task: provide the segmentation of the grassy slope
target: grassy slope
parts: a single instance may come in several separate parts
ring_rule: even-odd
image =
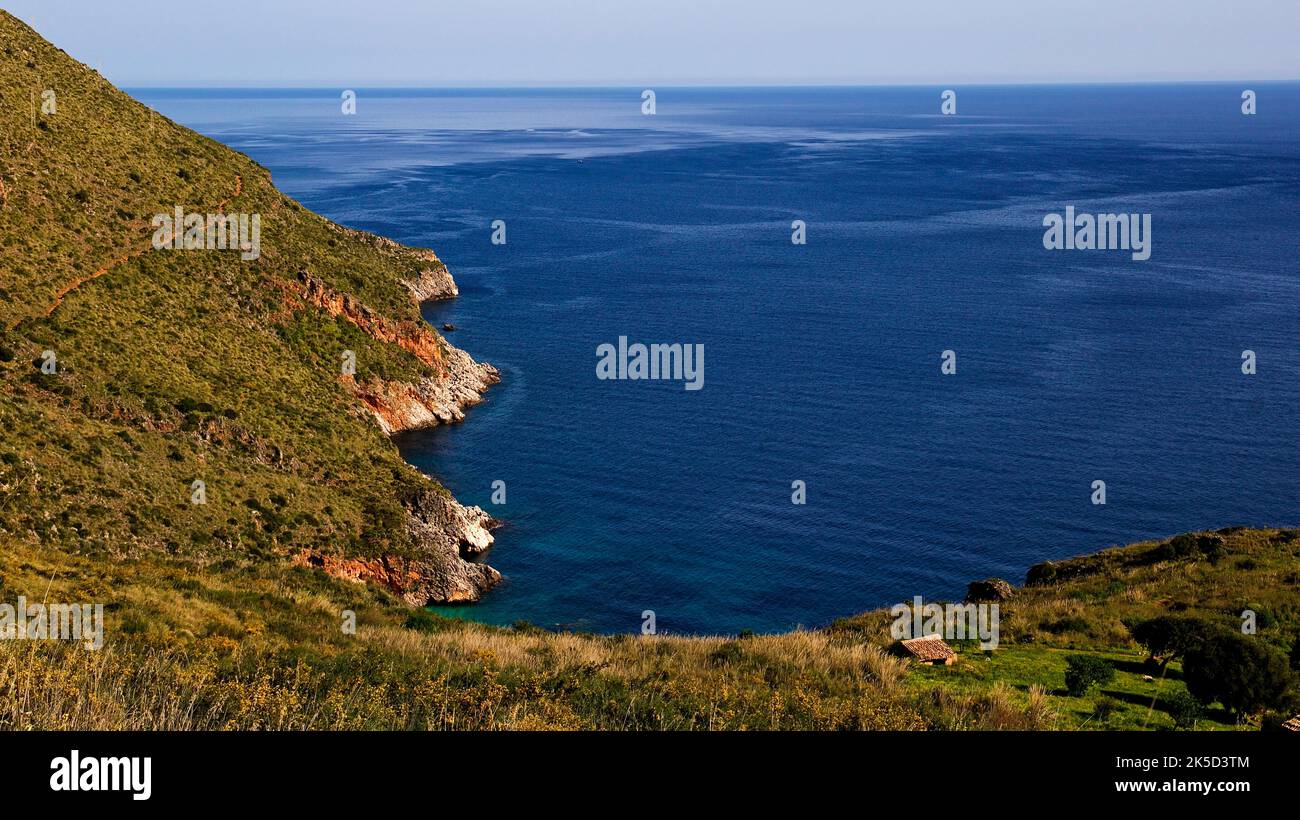
[[[334,379],[338,350],[358,350],[360,373],[407,379],[426,372],[419,360],[296,305],[288,286],[303,268],[393,318],[419,318],[399,280],[418,271],[418,260],[381,254],[277,193],[254,162],[151,113],[0,12],[0,458],[0,600],[99,601],[108,604],[106,648],[94,653],[66,643],[0,642],[0,728],[1068,728],[1092,725],[1093,700],[1060,695],[1064,650],[1079,647],[1140,661],[1119,620],[1184,607],[1229,616],[1245,596],[1277,617],[1261,637],[1283,646],[1297,627],[1296,541],[1272,531],[1235,532],[1217,566],[1193,557],[1131,567],[1120,561],[1062,585],[1026,590],[1005,610],[1003,646],[990,661],[969,650],[956,668],[911,670],[881,653],[888,617],[871,612],[821,631],[746,638],[600,637],[479,626],[412,612],[383,590],[338,581],[280,560],[288,544],[369,554],[404,548],[401,497],[425,485]],[[244,185],[227,209],[263,214],[263,258],[252,263],[224,253],[142,253],[76,289],[50,317],[43,316],[61,288],[149,242],[148,218],[177,204],[203,211],[232,195],[238,176]],[[1110,719],[1113,726],[1169,726],[1159,706],[1148,716],[1150,689],[1135,671],[1122,671],[1110,689],[1128,699]],[[33,119],[33,101],[45,87],[56,89],[58,113]],[[59,352],[60,374],[41,376],[32,362],[47,347]],[[208,505],[189,504],[189,483],[198,476],[208,483]],[[358,613],[356,635],[340,630],[344,609]],[[1162,687],[1179,687],[1176,664]]]
[[[1001,607],[1001,646],[988,659],[971,643],[956,670],[929,668],[920,670],[918,685],[922,690],[939,687],[958,692],[977,691],[1000,680],[1022,691],[1035,684],[1048,690],[1061,726],[1128,729],[1173,727],[1173,721],[1163,708],[1163,700],[1183,689],[1180,663],[1171,663],[1162,679],[1146,682],[1145,653],[1129,639],[1126,624],[1169,613],[1199,616],[1238,629],[1242,611],[1249,608],[1258,614],[1257,638],[1288,652],[1300,631],[1300,530],[1221,529],[1223,555],[1211,558],[1199,553],[1170,558],[1169,541],[1140,543],[1057,564],[1058,571],[1076,570],[1080,574],[1062,582],[1025,587]],[[1065,657],[1078,652],[1095,653],[1115,662],[1116,680],[1083,698],[1068,697],[1064,691]],[[830,631],[876,637],[888,628],[889,615],[877,612],[837,621]],[[1198,729],[1230,728],[1236,721],[1220,709],[1210,709]],[[1112,714],[1102,721],[1093,716],[1098,700],[1114,699]]]
[[[960,660],[951,668],[912,668],[885,654],[889,614],[876,611],[840,621],[825,630],[753,637],[605,636],[549,633],[532,627],[494,628],[410,610],[380,589],[340,581],[278,562],[255,563],[238,570],[190,569],[152,558],[113,561],[46,550],[7,555],[0,599],[109,600],[107,642],[97,653],[66,643],[0,642],[0,728],[432,728],[769,729],[1173,728],[1165,700],[1184,688],[1177,662],[1154,684],[1142,681],[1142,651],[1128,640],[1122,621],[1179,610],[1234,623],[1243,601],[1273,620],[1257,637],[1286,649],[1300,627],[1300,531],[1240,530],[1225,535],[1225,553],[1215,564],[1197,555],[1129,565],[1159,546],[1154,541],[1112,551],[1098,572],[1051,586],[1022,588],[1003,609],[1002,644],[989,659],[972,646],[959,646]],[[1063,693],[1064,657],[1073,652],[1096,653],[1117,662],[1116,681],[1077,699]],[[1232,717],[1212,708],[1198,729],[1237,729]],[[340,629],[345,608],[358,615],[356,635]],[[1116,709],[1102,721],[1094,716],[1097,702],[1114,699]]]
[[[0,539],[12,544],[118,556],[163,552],[201,562],[266,558],[288,544],[369,554],[409,547],[400,499],[425,483],[365,416],[337,378],[341,350],[356,350],[359,375],[414,380],[429,368],[395,346],[377,343],[348,323],[305,308],[292,289],[297,272],[305,269],[391,318],[419,320],[418,310],[399,280],[412,277],[425,262],[376,252],[367,242],[310,213],[271,187],[268,172],[246,157],[174,124],[129,98],[6,14],[0,14],[0,178],[4,186],[0,228],[0,424],[6,432],[0,447]],[[142,252],[74,290],[48,318],[59,290],[150,244],[151,216],[180,206],[207,214],[234,193],[239,178],[243,191],[226,206],[229,211],[262,214],[262,257],[245,263],[233,252]],[[43,376],[34,364],[45,348],[58,354],[59,374]],[[44,116],[33,108],[45,88],[56,91],[57,112]],[[190,483],[197,478],[207,482],[207,505],[190,504]]]

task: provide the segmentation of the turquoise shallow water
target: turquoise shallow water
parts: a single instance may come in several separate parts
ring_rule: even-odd
[[[959,88],[959,117],[938,116],[939,88],[659,90],[657,115],[640,115],[640,90],[359,92],[358,117],[340,117],[336,92],[136,91],[158,110],[254,156],[287,192],[337,221],[437,250],[461,283],[461,299],[424,308],[431,323],[454,322],[453,342],[503,370],[504,379],[462,425],[404,435],[398,442],[409,459],[506,522],[490,559],[508,581],[479,605],[451,610],[474,618],[613,632],[639,630],[643,610],[654,610],[660,632],[781,630],[912,598],[960,595],[969,579],[998,575],[1019,581],[1028,565],[1122,542],[1232,524],[1300,524],[1299,303],[1300,86],[1260,86],[1260,115],[1241,116],[1236,86],[1169,86]],[[1151,213],[1154,253],[1143,263],[1123,253],[1044,251],[1042,217],[1071,204],[1081,211]],[[618,340],[704,344],[705,389],[686,392],[680,382],[597,380],[596,347]],[[940,351],[957,351],[958,374],[940,375]],[[1240,373],[1241,350],[1257,351],[1258,373]],[[807,245],[790,244],[793,219],[808,223]],[[1107,505],[1091,504],[1091,483],[1107,481]],[[793,480],[807,482],[807,505],[791,504]],[[507,244],[490,243],[494,219],[507,222]],[[506,482],[507,504],[490,503],[494,480]]]

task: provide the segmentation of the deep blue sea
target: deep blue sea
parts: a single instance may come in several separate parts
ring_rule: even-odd
[[[408,459],[505,522],[489,560],[508,580],[480,604],[451,611],[476,619],[605,632],[638,631],[644,610],[654,610],[659,632],[710,633],[783,630],[913,598],[961,596],[969,580],[999,575],[1020,583],[1029,564],[1137,540],[1235,524],[1300,524],[1300,85],[958,87],[958,114],[939,115],[941,88],[657,89],[657,114],[641,114],[641,90],[358,91],[356,116],[341,115],[339,91],[134,91],[161,112],[254,157],[292,197],[342,223],[436,250],[461,284],[461,299],[424,307],[429,322],[456,324],[451,341],[502,370],[504,379],[462,425],[404,435],[398,442]],[[1045,250],[1042,219],[1073,204],[1077,211],[1152,214],[1152,258],[1134,262],[1128,252]],[[677,382],[597,380],[597,345],[629,341],[705,345],[705,389],[690,392]],[[1258,92],[1258,114],[1241,114],[1242,87]],[[791,243],[791,221],[806,221],[807,244]],[[940,373],[943,350],[956,351],[957,373]],[[1242,374],[1242,350],[1256,351],[1257,373]],[[493,220],[506,221],[506,244],[491,244]],[[806,481],[807,504],[791,503],[793,481]],[[506,505],[490,503],[495,480],[506,482]],[[1106,505],[1092,504],[1094,480],[1106,481]]]

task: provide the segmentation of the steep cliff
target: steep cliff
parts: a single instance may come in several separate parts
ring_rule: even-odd
[[[154,555],[184,566],[253,566],[270,561],[306,563],[345,578],[376,581],[412,604],[474,600],[500,579],[495,570],[476,561],[493,541],[485,512],[460,506],[442,487],[404,462],[386,434],[460,420],[499,374],[448,343],[420,316],[420,301],[455,297],[455,282],[436,254],[332,223],[276,190],[268,171],[244,155],[182,127],[133,100],[7,13],[0,12],[0,423],[0,543],[122,561]],[[197,230],[194,248],[157,242],[160,219],[258,224],[257,249],[205,241],[215,229]]]
[[[393,321],[304,271],[298,275],[303,301],[332,317],[346,321],[379,342],[399,347],[434,369],[416,381],[387,380],[377,377],[359,381],[354,375],[342,375],[339,380],[352,391],[387,435],[464,420],[464,409],[481,401],[483,392],[499,381],[499,371],[449,344],[422,320]],[[493,520],[480,507],[465,507],[440,488],[421,490],[408,505],[408,532],[421,549],[412,557],[383,554],[370,558],[348,558],[306,549],[293,556],[298,563],[318,567],[335,577],[379,583],[415,606],[476,601],[500,581],[501,575],[489,565],[470,561],[486,552],[493,543]],[[453,297],[459,293],[447,269],[429,252],[419,257],[436,264],[422,270],[415,279],[403,281],[416,302]],[[376,246],[390,253],[401,253],[402,247],[376,236]]]

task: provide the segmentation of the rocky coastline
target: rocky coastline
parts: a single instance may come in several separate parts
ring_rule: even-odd
[[[415,555],[386,554],[364,559],[352,559],[305,549],[292,556],[296,564],[317,567],[333,576],[359,582],[375,581],[413,606],[477,601],[502,580],[499,571],[478,560],[495,542],[491,530],[498,524],[480,507],[463,505],[430,479],[427,487],[406,503],[407,529],[416,548]],[[498,370],[448,343],[425,321],[394,321],[308,273],[298,273],[299,296],[310,305],[349,322],[378,341],[401,346],[436,372],[415,382],[339,377],[386,435],[463,421],[466,408],[481,402],[484,391],[501,380]],[[416,302],[454,298],[460,293],[449,271],[431,251],[407,249],[382,237],[365,236],[382,253],[414,255],[425,263],[416,277],[403,282]]]

